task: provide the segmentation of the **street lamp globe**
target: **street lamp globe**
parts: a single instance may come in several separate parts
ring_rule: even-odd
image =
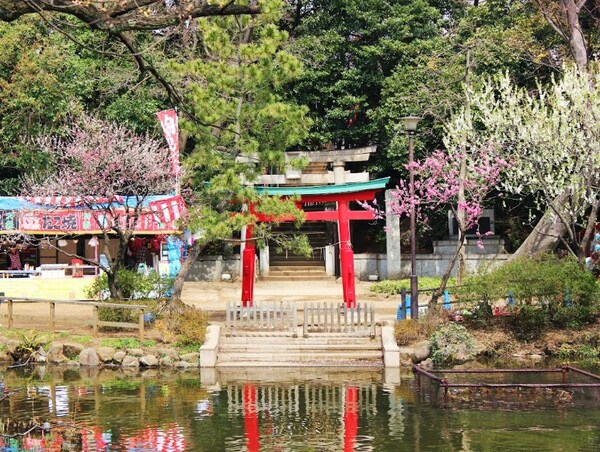
[[[402,118],[404,123],[404,128],[406,132],[412,132],[416,131],[418,122],[422,119],[422,118],[415,116],[407,116]]]

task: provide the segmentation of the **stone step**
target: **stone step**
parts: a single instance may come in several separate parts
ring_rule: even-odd
[[[309,277],[313,276],[314,277],[328,276],[324,269],[318,268],[313,269],[315,270],[299,270],[295,269],[270,271],[268,276],[304,276]]]
[[[247,368],[258,367],[281,368],[300,367],[298,366],[309,367],[383,367],[383,360],[336,360],[332,361],[324,360],[319,360],[317,361],[306,361],[301,363],[290,361],[263,361],[259,362],[249,361],[241,361],[217,363],[217,368]]]
[[[360,360],[364,361],[371,360],[381,360],[383,356],[382,351],[372,352],[343,352],[321,353],[289,353],[285,354],[275,353],[252,353],[248,352],[242,353],[219,353],[217,361],[217,365],[221,363],[242,361],[247,362],[305,362],[325,360],[330,361],[342,361]]]
[[[303,265],[295,266],[291,269],[289,265],[270,265],[269,268],[270,272],[288,272],[290,271],[295,273],[299,272],[303,272],[318,273],[325,272],[325,265]]]
[[[291,267],[289,266],[298,267],[325,267],[323,259],[319,258],[311,259],[313,258],[299,259],[284,259],[276,259],[270,258],[270,267],[276,267],[280,266]]]
[[[293,338],[255,337],[233,336],[229,336],[220,338],[220,346],[230,345],[241,346],[245,346],[249,345],[256,346],[271,346],[275,347],[280,346],[299,346],[299,345],[311,347],[322,346],[345,346],[352,347],[362,345],[366,345],[380,347],[381,343],[379,338],[373,339],[364,336],[360,337],[356,337],[322,338],[305,338],[301,337]]]
[[[271,282],[280,281],[318,281],[335,280],[336,277],[330,276],[326,275],[321,276],[313,275],[306,276],[286,275],[275,275],[261,276],[260,279],[262,281],[273,281]]]
[[[308,352],[331,352],[350,351],[354,350],[359,351],[381,351],[381,344],[271,344],[268,346],[264,345],[258,348],[255,344],[244,344],[246,345],[226,343],[219,346],[219,352],[227,353],[228,352],[263,352],[267,353]]]

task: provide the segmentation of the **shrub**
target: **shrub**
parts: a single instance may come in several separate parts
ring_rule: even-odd
[[[161,319],[156,322],[156,327],[161,333],[165,342],[174,342],[180,346],[199,346],[204,342],[209,319],[207,313],[197,308],[183,304],[179,301],[173,301],[168,305],[168,310]]]
[[[403,279],[401,280],[386,280],[375,283],[370,287],[370,291],[376,293],[381,293],[391,295],[400,294],[403,287],[408,292],[410,289],[410,279]],[[439,277],[418,277],[418,285],[420,290],[429,289],[435,289],[440,286],[441,278]],[[449,285],[453,285],[456,283],[453,277],[448,282]]]
[[[100,321],[121,322],[131,322],[136,323],[138,322],[139,310],[134,309],[107,307],[100,307],[98,311],[98,317]],[[127,305],[135,304],[138,305],[143,305],[147,306],[147,310],[150,311],[156,312],[158,304],[158,300],[114,300],[110,299],[105,302],[109,303]],[[103,327],[104,329],[111,330],[111,327]]]
[[[548,310],[543,306],[524,305],[517,310],[512,320],[511,325],[514,334],[517,339],[525,341],[530,341],[538,339],[548,326],[549,322]]]
[[[432,313],[429,313],[417,319],[405,319],[395,322],[394,329],[395,338],[398,345],[407,345],[411,343],[429,338],[434,331],[439,327],[440,323],[444,322],[446,319],[440,316],[436,311]]]
[[[151,271],[146,274],[126,269],[120,269],[117,273],[117,279],[122,290],[125,299],[134,299],[163,298],[169,295],[172,290],[174,279],[167,277],[163,277],[155,271]],[[96,279],[86,292],[86,295],[91,298],[101,298],[108,290],[108,282],[106,274],[104,273]]]
[[[599,289],[595,276],[590,272],[582,268],[576,260],[571,258],[559,258],[550,255],[537,259],[516,259],[489,273],[469,278],[464,286],[457,289],[456,296],[462,302],[470,302],[506,300],[508,293],[512,296],[517,306],[532,305],[548,307],[538,312],[526,310],[521,314],[517,310],[517,316],[521,315],[521,319],[515,319],[515,330],[519,336],[528,336],[520,324],[535,326],[536,330],[532,337],[537,335],[546,326],[554,325],[560,327],[577,328],[592,321],[597,310],[599,297]],[[543,325],[539,317],[543,311],[546,315],[547,325]]]
[[[431,359],[436,366],[449,365],[464,362],[472,358],[475,351],[474,341],[471,335],[464,326],[449,322],[442,325],[435,331],[431,337],[430,342]]]

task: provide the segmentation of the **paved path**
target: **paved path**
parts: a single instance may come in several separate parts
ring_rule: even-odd
[[[317,281],[257,281],[255,285],[255,302],[295,301],[300,304],[307,302],[343,302],[343,292],[341,282],[325,281],[316,280]],[[239,302],[241,295],[241,282],[186,282],[181,299],[186,303],[208,311],[216,312],[224,311],[226,302]],[[375,302],[377,321],[391,321],[395,319],[399,297],[387,297],[370,292],[370,288],[373,283],[361,281],[356,282],[357,302]]]

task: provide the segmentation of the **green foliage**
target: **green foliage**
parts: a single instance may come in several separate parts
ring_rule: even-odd
[[[386,280],[375,283],[370,287],[370,292],[387,294],[391,295],[400,294],[402,289],[410,290],[410,279],[403,279],[401,280]],[[440,287],[441,277],[419,277],[418,282],[419,290],[433,289]],[[455,279],[450,277],[448,284],[451,285],[455,284]]]
[[[115,348],[116,349],[126,349],[148,347],[152,347],[156,346],[156,341],[152,340],[141,340],[134,338],[111,338],[107,339],[102,339],[102,346]]]
[[[437,329],[442,321],[440,317],[428,314],[417,319],[405,319],[395,322],[394,327],[394,335],[397,343],[402,346],[413,343],[419,340],[423,340],[429,338],[433,332]]]
[[[562,344],[558,350],[556,354],[556,358],[566,361],[569,360],[583,360],[592,361],[597,360],[600,356],[600,349],[596,346],[588,344],[572,345],[566,344]]]
[[[471,358],[475,351],[474,341],[471,335],[464,326],[451,322],[442,324],[438,330],[434,332],[430,339],[430,343],[431,359],[436,366],[441,366],[454,364],[463,362]]]
[[[31,330],[29,331],[23,331],[18,333],[19,341],[12,355],[15,361],[21,363],[29,360],[34,352],[35,353],[41,347],[45,347],[49,342],[47,338],[36,331]]]
[[[564,304],[566,296],[573,305],[593,307],[597,304],[599,295],[599,287],[593,274],[580,266],[576,260],[569,258],[561,258],[551,255],[547,255],[537,259],[530,259],[526,258],[513,260],[490,272],[469,278],[463,287],[457,289],[456,296],[463,301],[488,301],[505,300],[508,294],[512,295],[517,305],[522,305],[538,303],[547,304],[557,307]]]
[[[169,308],[169,312],[165,313],[161,319],[156,322],[156,327],[161,333],[165,342],[174,342],[181,347],[199,347],[204,341],[209,321],[209,317],[207,313],[197,308],[174,302]]]
[[[511,324],[511,328],[516,338],[523,341],[530,341],[538,339],[548,326],[549,322],[548,313],[546,308],[542,306],[523,305],[514,314]]]
[[[99,307],[98,314],[99,320],[103,321],[137,323],[139,318],[139,310],[137,309],[106,307]],[[123,305],[138,304],[147,306],[146,312],[149,311],[155,312],[158,304],[158,300],[138,299],[133,301],[127,300],[114,300],[108,299],[107,303],[121,304]],[[111,331],[113,328],[106,327],[102,327]]]
[[[163,277],[155,271],[151,271],[146,274],[135,271],[122,268],[118,270],[116,276],[123,293],[124,299],[135,299],[136,303],[140,299],[147,299],[152,296],[162,298],[169,293],[173,286],[173,278]],[[106,274],[101,274],[86,291],[86,296],[93,298],[101,297],[108,289],[108,280]]]

